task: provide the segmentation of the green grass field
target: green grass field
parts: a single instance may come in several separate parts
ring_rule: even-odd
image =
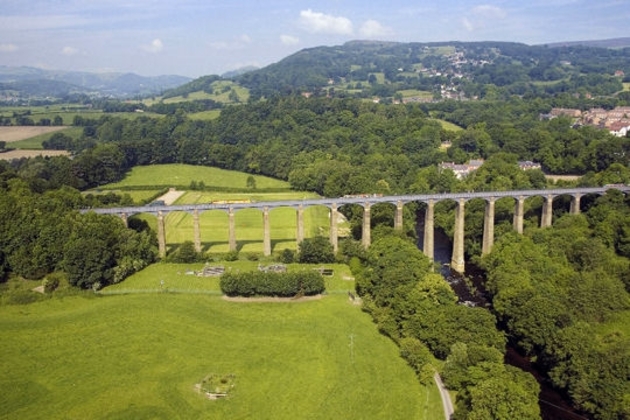
[[[137,167],[121,182],[100,187],[101,191],[116,191],[129,194],[137,202],[156,190],[141,190],[129,189],[145,186],[169,187],[175,185],[187,186],[193,181],[198,182],[203,181],[209,191],[188,191],[174,203],[179,205],[218,202],[261,202],[287,200],[298,200],[316,198],[316,194],[289,190],[289,184],[283,181],[261,176],[254,176],[257,189],[245,189],[248,174],[208,167],[174,164]],[[204,252],[217,253],[229,252],[228,237],[228,216],[224,210],[214,210],[200,213],[201,240]],[[240,252],[263,253],[262,234],[263,230],[261,210],[246,209],[235,212],[237,246]],[[297,221],[296,210],[291,208],[279,208],[270,210],[270,217],[272,252],[280,252],[284,249],[297,249],[296,239]],[[171,212],[166,215],[166,239],[169,247],[194,239],[192,215],[182,212]],[[309,207],[304,210],[305,237],[329,234],[329,210],[324,207]],[[136,215],[147,222],[153,229],[157,229],[157,218],[149,214]],[[212,188],[241,188],[245,192],[212,192]],[[348,227],[342,222],[341,229]]]
[[[24,306],[0,306],[0,340],[3,344],[3,355],[0,359],[0,418],[13,419],[327,419],[439,419],[443,417],[436,387],[425,388],[419,384],[413,372],[399,356],[395,344],[378,333],[369,316],[342,294],[330,294],[316,301],[277,303],[235,303],[210,294],[138,293],[112,296],[70,296],[54,298]],[[209,374],[235,374],[235,388],[228,398],[214,401],[206,399],[194,386]],[[166,278],[167,287],[174,281],[171,271],[183,268],[158,265],[158,278]],[[136,276],[152,277],[150,269],[127,280],[132,284]]]
[[[192,271],[202,271],[204,263],[186,264],[175,264],[159,263],[154,264],[131,276],[122,282],[103,289],[102,293],[107,294],[159,292],[163,290],[186,293],[214,294],[221,295],[218,277],[199,277],[186,273]],[[306,265],[300,264],[287,264],[287,271],[297,271],[312,268],[324,267],[333,269],[333,276],[324,276],[327,294],[344,294],[355,289],[352,275],[348,266],[343,264]],[[222,266],[228,271],[256,271],[259,264],[265,265],[270,263],[264,262],[239,260],[230,262],[222,261],[208,264],[215,266]],[[163,279],[165,284],[160,284]]]
[[[11,143],[11,148],[39,150],[43,148],[42,143],[47,140],[51,138],[55,133],[49,133],[40,135],[23,140]],[[60,132],[74,139],[78,139],[81,135],[83,131],[83,127],[68,127]]]
[[[238,251],[245,253],[249,252],[263,254],[263,230],[262,211],[255,209],[244,209],[235,212],[235,227]],[[222,210],[214,210],[201,213],[199,217],[203,252],[224,253],[229,251],[228,236],[228,214]],[[285,249],[297,249],[296,239],[297,221],[296,210],[291,208],[277,208],[270,210],[269,214],[271,231],[271,240],[272,252],[278,253]],[[169,247],[194,239],[193,220],[190,214],[182,212],[170,212],[165,219],[166,240]],[[304,231],[307,238],[319,235],[328,235],[328,218],[329,212],[327,208],[319,206],[304,208]],[[137,216],[148,222],[152,229],[157,230],[157,217],[147,214]]]
[[[450,122],[444,120],[438,119],[434,119],[434,120],[439,122],[445,130],[458,132],[463,130],[463,128]]]
[[[129,174],[120,182],[100,187],[102,189],[124,189],[129,187],[156,186],[168,187],[176,185],[188,186],[193,181],[198,182],[202,181],[208,187],[246,189],[248,174],[241,172],[224,170],[217,168],[179,164],[140,166],[133,168]],[[284,181],[262,176],[254,176],[257,190],[272,189],[289,189],[289,184]]]

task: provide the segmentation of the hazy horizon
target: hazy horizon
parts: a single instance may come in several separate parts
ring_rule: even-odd
[[[339,45],[352,40],[373,40],[402,42],[499,41],[518,42],[530,45],[628,37],[627,22],[630,18],[630,8],[621,0],[590,2],[582,0],[534,0],[525,4],[504,0],[477,2],[446,0],[438,3],[426,1],[412,3],[395,0],[381,4],[367,4],[353,0],[323,0],[309,6],[285,0],[270,0],[262,4],[249,0],[233,2],[186,0],[174,3],[161,0],[110,1],[70,0],[65,1],[37,0],[5,0],[0,15],[0,66],[27,66],[46,69],[97,72],[135,73],[144,76],[179,75],[193,78],[210,74],[220,74],[247,66],[264,67],[305,48],[329,45]]]

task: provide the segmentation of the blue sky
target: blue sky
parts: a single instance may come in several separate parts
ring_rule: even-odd
[[[143,75],[177,74],[192,77],[220,73],[249,65],[266,66],[304,48],[325,45],[339,45],[351,40],[367,39],[409,42],[458,41],[512,41],[535,45],[550,42],[605,39],[630,36],[630,0],[601,0],[457,1],[389,0],[385,1],[327,0],[310,1],[298,0],[168,0],[1,0],[0,5],[0,65],[27,66],[65,70],[132,72]]]

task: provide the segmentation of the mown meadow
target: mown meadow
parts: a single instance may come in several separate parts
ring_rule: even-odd
[[[267,202],[285,200],[299,200],[317,198],[315,193],[290,190],[288,182],[262,176],[253,176],[240,172],[223,170],[218,168],[176,164],[136,167],[121,182],[102,186],[99,190],[127,193],[136,201],[149,197],[158,191],[170,188],[185,188],[184,194],[173,204],[192,204],[224,202]],[[235,222],[238,250],[247,253],[263,253],[263,224],[261,211],[256,209],[245,209],[235,212]],[[228,216],[226,211],[215,210],[200,213],[200,223],[203,252],[224,253],[229,251],[228,238]],[[280,252],[284,249],[296,249],[297,218],[295,208],[277,208],[270,210],[272,252]],[[171,247],[194,239],[192,214],[183,212],[170,212],[165,216],[167,244]],[[324,207],[309,207],[304,210],[305,237],[328,235],[329,223],[328,209]],[[147,213],[136,215],[145,221],[154,229],[158,229],[156,217]],[[197,186],[203,184],[203,189],[190,190],[190,186]],[[250,176],[255,187],[247,187]]]
[[[55,297],[27,305],[0,305],[0,340],[3,344],[0,408],[0,418],[41,419],[226,419],[245,418],[268,419],[321,419],[340,418],[435,419],[443,416],[436,387],[421,387],[414,373],[399,356],[396,345],[377,331],[369,316],[349,300],[346,291],[354,282],[345,279],[342,266],[334,266],[337,278],[329,280],[330,293],[315,301],[276,303],[230,302],[215,294],[218,280],[185,275],[190,266],[157,264],[115,286],[120,294]],[[234,387],[225,399],[209,400],[194,387],[210,374],[235,376]],[[174,293],[176,286],[188,288],[188,293]],[[154,290],[162,279],[165,285],[161,291]]]

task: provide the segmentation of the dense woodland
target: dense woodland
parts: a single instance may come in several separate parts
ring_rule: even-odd
[[[83,131],[77,139],[58,132],[43,144],[45,148],[70,150],[73,156],[0,161],[0,278],[40,279],[52,273],[64,272],[72,286],[96,289],[119,281],[157,260],[156,236],[146,225],[132,218],[128,230],[119,218],[78,212],[82,208],[133,204],[128,196],[80,194],[85,190],[120,180],[133,166],[172,163],[214,166],[284,179],[295,189],[312,191],[331,197],[353,194],[395,194],[547,188],[545,173],[583,175],[576,186],[630,183],[630,141],[594,127],[578,127],[569,118],[542,119],[554,107],[590,108],[628,105],[628,94],[610,95],[620,89],[621,81],[611,75],[616,69],[629,73],[627,51],[569,47],[561,49],[504,44],[467,45],[464,54],[470,62],[487,61],[487,65],[454,69],[442,76],[401,75],[413,64],[436,70],[451,65],[444,55],[435,53],[442,45],[407,45],[401,60],[388,62],[383,51],[396,52],[403,44],[355,43],[343,47],[357,50],[352,60],[368,60],[347,74],[348,64],[339,48],[306,50],[282,65],[240,76],[242,84],[251,86],[253,98],[248,104],[224,106],[217,120],[193,120],[186,113],[220,105],[213,103],[156,104],[166,116],[125,119],[106,114],[97,119],[78,115],[72,123]],[[493,305],[491,310],[458,305],[456,296],[416,247],[414,221],[423,213],[423,204],[407,205],[403,234],[393,231],[393,207],[386,205],[372,206],[373,244],[367,252],[360,245],[362,213],[360,207],[341,207],[351,224],[352,237],[340,244],[338,259],[349,263],[357,279],[357,291],[382,332],[398,343],[402,355],[425,381],[443,360],[442,376],[450,388],[458,390],[456,418],[539,419],[536,385],[532,377],[503,364],[506,341],[536,362],[557,388],[566,393],[580,410],[596,419],[630,419],[630,332],[627,327],[630,308],[630,199],[612,190],[603,196],[583,196],[581,216],[568,216],[569,197],[559,197],[554,204],[554,228],[539,229],[542,198],[527,199],[524,236],[512,233],[513,200],[496,201],[496,245],[489,256],[480,257],[484,202],[476,199],[466,204],[465,243],[467,258],[487,272],[483,287]],[[343,83],[364,83],[378,70],[388,83],[369,82],[373,89],[434,88],[436,83],[454,83],[456,70],[472,75],[457,82],[462,91],[485,100],[398,105],[366,101],[324,87],[330,78]],[[485,159],[480,169],[460,181],[452,171],[437,169],[441,161],[462,163],[471,159]],[[455,203],[441,202],[436,209],[436,226],[452,236]],[[213,76],[172,92],[173,96],[212,88]],[[522,171],[518,166],[519,159],[540,162],[543,170]],[[131,105],[103,100],[100,106],[114,112]],[[305,89],[322,90],[310,98],[282,93],[297,93]],[[314,64],[311,72],[298,71],[301,59]],[[460,126],[460,131],[445,130],[440,119]],[[305,77],[287,85],[287,76]]]

